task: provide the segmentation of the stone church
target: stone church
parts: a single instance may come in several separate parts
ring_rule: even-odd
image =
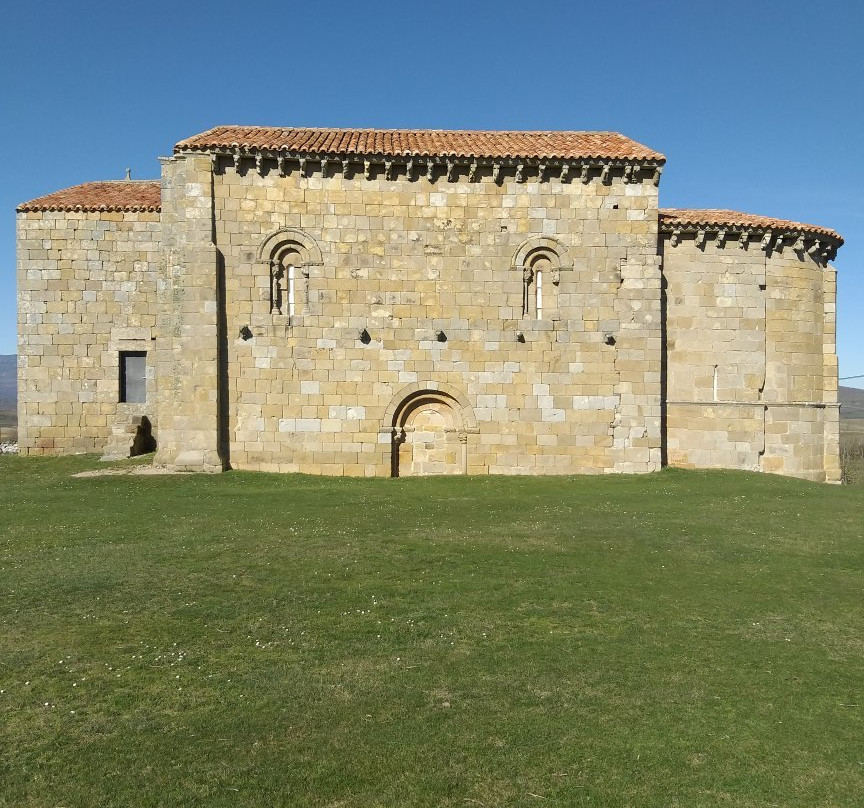
[[[172,469],[218,471],[228,468],[370,476],[648,472],[665,466],[759,470],[822,481],[839,480],[834,255],[843,239],[822,227],[724,210],[660,209],[657,196],[665,156],[620,134],[607,132],[358,130],[222,126],[179,142],[162,164],[161,181],[90,182],[18,206],[19,388],[20,449],[25,454],[100,452],[113,457],[156,448],[155,462]]]

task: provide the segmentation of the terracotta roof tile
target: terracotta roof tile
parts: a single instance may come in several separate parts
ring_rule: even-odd
[[[58,191],[21,204],[17,208],[17,212],[42,211],[120,212],[157,212],[161,210],[161,187],[159,181],[119,180],[121,181],[91,182]]]
[[[408,156],[432,156],[543,159],[621,159],[666,162],[662,154],[616,132],[544,131],[469,131],[343,129],[221,126],[178,142],[174,151],[242,148],[326,154]]]
[[[677,227],[724,227],[742,229],[799,231],[828,237],[842,244],[844,239],[836,232],[824,227],[723,209],[660,209],[659,214],[661,228],[667,230]]]

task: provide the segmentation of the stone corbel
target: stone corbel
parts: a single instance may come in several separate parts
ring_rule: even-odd
[[[587,184],[589,181],[589,163],[583,163],[581,167],[581,172],[580,177],[582,184]]]
[[[433,182],[434,176],[434,160],[430,158],[427,160],[426,167],[426,173],[427,179],[430,183]]]
[[[414,177],[414,163],[413,158],[409,158],[406,167],[406,174],[409,181],[413,181]]]
[[[696,234],[695,241],[696,247],[701,248],[705,246],[706,240],[707,235],[705,229],[699,229]]]
[[[538,179],[542,182],[546,172],[547,168],[546,163],[541,161],[538,166]]]
[[[277,161],[278,169],[280,177],[285,177],[287,172],[286,169],[286,159],[284,156],[280,156]]]
[[[392,180],[392,175],[393,163],[392,159],[385,159],[384,164],[384,174],[385,180]]]
[[[569,178],[570,170],[570,164],[566,162],[561,165],[560,181],[564,182]]]
[[[681,239],[681,228],[674,228],[671,235],[670,242],[671,246],[675,247],[680,243]]]
[[[601,174],[601,182],[604,184],[608,183],[610,177],[611,171],[611,163],[604,163],[602,167]]]
[[[306,175],[307,157],[300,157],[299,160],[300,172],[300,176],[305,177]]]
[[[725,228],[721,228],[718,232],[716,238],[716,247],[720,248],[724,247],[726,242],[727,236],[727,232]]]
[[[364,175],[367,180],[371,179],[372,169],[372,164],[370,160],[366,159],[364,161]]]
[[[321,168],[322,178],[326,178],[329,161],[327,157],[321,157]]]
[[[346,158],[341,159],[341,169],[343,176],[347,178],[349,173],[350,161]]]
[[[750,232],[746,230],[742,230],[739,239],[739,245],[741,249],[747,249],[750,239]]]
[[[632,165],[628,164],[624,166],[623,181],[626,184],[628,184],[632,181],[633,169]]]
[[[552,283],[556,286],[560,284],[560,269],[556,268],[551,271],[551,277]]]
[[[760,249],[767,250],[771,245],[773,237],[773,233],[770,229],[764,235],[760,243]]]
[[[256,170],[259,175],[263,175],[263,154],[259,151],[255,156]]]
[[[493,182],[498,183],[501,176],[502,166],[501,162],[494,162],[493,165]]]
[[[799,234],[793,246],[793,250],[800,253],[805,251],[805,246],[803,234]]]
[[[663,166],[656,166],[655,169],[653,179],[653,184],[658,187],[663,169]]]
[[[240,149],[237,149],[234,153],[235,171],[239,173],[242,159],[244,155],[242,153]]]
[[[777,238],[774,247],[775,250],[782,251],[784,245],[785,239],[785,234],[781,234],[777,236]]]
[[[523,181],[524,165],[523,163],[519,163],[516,165],[515,180],[517,183],[521,183]]]
[[[475,158],[471,163],[469,169],[468,178],[469,182],[475,182],[478,168],[478,164]]]
[[[447,181],[450,182],[454,181],[455,177],[455,164],[453,160],[449,159],[446,162],[446,173]]]

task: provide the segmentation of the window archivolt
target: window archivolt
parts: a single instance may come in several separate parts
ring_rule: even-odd
[[[310,236],[302,231],[291,228],[284,228],[269,235],[260,246],[258,252],[258,261],[267,264],[269,271],[269,313],[292,316],[305,310],[309,300],[309,277],[311,268],[322,264],[321,253],[317,244]]]
[[[521,311],[523,317],[531,319],[549,319],[557,316],[558,308],[558,289],[562,270],[570,268],[569,263],[565,262],[566,248],[556,239],[548,237],[535,237],[525,242],[517,252],[514,261],[514,269],[522,273],[522,288]]]

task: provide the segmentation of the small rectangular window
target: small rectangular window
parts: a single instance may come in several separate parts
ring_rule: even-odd
[[[146,403],[146,351],[128,351],[120,353],[120,392],[119,401],[125,403]]]

